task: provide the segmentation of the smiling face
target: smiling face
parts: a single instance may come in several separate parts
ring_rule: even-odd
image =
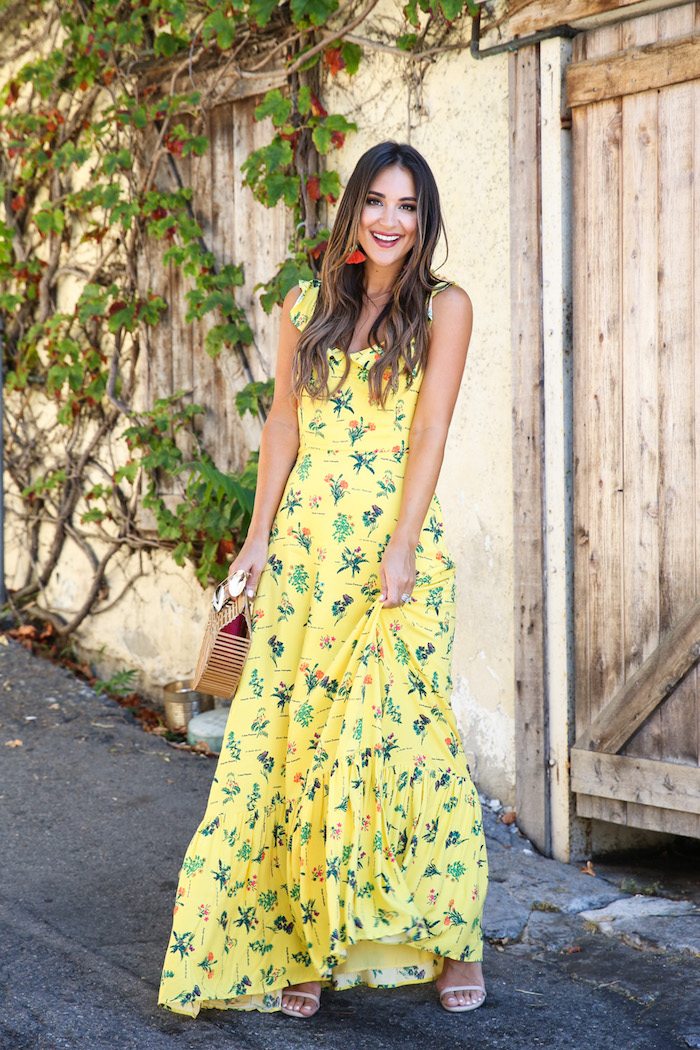
[[[362,210],[358,231],[359,241],[370,262],[378,266],[400,269],[405,257],[415,244],[418,226],[416,191],[412,174],[397,164],[385,168],[373,179]]]

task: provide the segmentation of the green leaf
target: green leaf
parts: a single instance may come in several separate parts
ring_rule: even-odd
[[[47,236],[53,234],[60,235],[63,231],[65,223],[65,215],[62,209],[52,210],[49,205],[44,205],[35,218],[36,224],[41,233]]]
[[[183,156],[187,156],[193,152],[196,156],[203,156],[209,145],[209,139],[205,136],[194,136],[186,141],[183,147],[182,154]]]
[[[414,27],[418,28],[420,24],[417,11],[417,0],[408,0],[403,10],[406,20]]]
[[[307,21],[316,26],[324,24],[328,18],[338,7],[338,0],[292,0],[291,6],[292,16],[295,23]]]
[[[181,49],[183,45],[183,41],[169,33],[165,32],[161,32],[156,36],[154,44],[154,51],[157,56],[171,57]]]
[[[362,51],[360,46],[351,42],[345,42],[342,46],[341,54],[345,64],[346,71],[351,76],[357,72],[362,55]]]
[[[339,114],[330,114],[325,120],[326,127],[333,131],[340,131],[345,133],[351,131],[357,131],[357,125],[353,122],[348,121],[346,118]]]
[[[111,333],[115,333],[122,327],[131,332],[135,330],[137,322],[137,304],[132,302],[111,314],[108,323],[108,328]]]
[[[338,172],[333,170],[328,170],[321,173],[319,189],[322,195],[330,196],[337,199],[340,193],[340,180]]]
[[[129,482],[133,484],[138,473],[139,465],[136,460],[132,460],[131,462],[118,468],[114,476],[115,484],[126,478]]]
[[[257,106],[254,112],[255,120],[260,121],[266,117],[271,115],[274,127],[280,127],[286,123],[292,111],[292,101],[284,97],[280,89],[276,88],[269,91],[261,104]]]
[[[249,346],[253,339],[252,332],[247,322],[243,320],[239,322],[233,322],[215,326],[207,332],[205,343],[207,353],[213,358],[219,354],[226,344],[242,343]]]
[[[304,85],[299,89],[297,101],[297,107],[300,115],[305,116],[310,112],[312,103],[312,94],[311,89],[308,85]]]
[[[312,135],[313,142],[320,154],[325,155],[328,151],[331,145],[332,139],[332,133],[330,128],[324,124],[320,124],[313,128]]]
[[[461,14],[464,6],[463,0],[439,0],[441,9],[447,21],[452,22]]]
[[[235,40],[237,28],[236,22],[232,19],[227,18],[221,9],[217,9],[210,15],[206,18],[203,28],[205,34],[215,34],[217,45],[220,49],[224,51],[230,48]]]
[[[405,34],[399,37],[396,42],[398,48],[405,51],[410,51],[415,47],[418,41],[418,36],[414,33],[408,33],[410,34]]]
[[[280,172],[272,172],[263,179],[261,184],[263,188],[263,199],[268,207],[272,207],[282,198],[289,208],[294,206],[298,199],[300,181],[298,175],[286,176]]]
[[[236,394],[235,399],[236,409],[242,418],[247,412],[254,416],[258,414],[261,402],[270,405],[274,392],[274,378],[266,381],[250,382],[240,391]]]
[[[248,10],[249,19],[260,27],[266,26],[273,12],[279,3],[279,0],[251,0]]]

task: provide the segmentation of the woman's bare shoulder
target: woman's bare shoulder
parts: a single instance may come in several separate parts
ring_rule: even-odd
[[[433,322],[441,325],[458,323],[462,321],[471,321],[473,312],[471,300],[466,291],[456,284],[450,284],[449,286],[439,290],[433,295],[432,304]]]

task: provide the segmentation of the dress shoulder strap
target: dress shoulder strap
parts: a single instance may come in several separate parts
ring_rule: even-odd
[[[432,323],[433,315],[433,300],[434,296],[445,290],[447,288],[453,286],[455,282],[447,280],[440,279],[438,284],[431,291],[428,301],[427,313],[429,322]]]
[[[299,281],[300,294],[290,312],[290,319],[294,325],[300,330],[304,329],[313,315],[317,300],[320,287],[320,281],[316,279],[306,281]]]

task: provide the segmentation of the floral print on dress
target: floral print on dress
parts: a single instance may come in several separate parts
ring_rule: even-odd
[[[383,609],[379,600],[379,563],[398,517],[411,424],[420,386],[420,376],[409,386],[401,376],[384,409],[369,400],[366,374],[380,350],[371,347],[352,355],[350,372],[340,391],[332,390],[346,366],[342,352],[329,350],[331,396],[322,402],[303,397],[299,407],[300,449],[280,502],[254,604],[252,645],[229,718],[206,811],[182,864],[159,1001],[171,1010],[195,1016],[201,1007],[277,1010],[286,985],[318,979],[342,988],[358,985],[389,986],[433,980],[445,957],[478,961],[482,951],[481,917],[487,884],[487,868],[480,808],[449,703],[454,622],[454,563],[446,549],[440,502],[433,496],[416,551],[417,579],[412,601],[396,609]],[[319,283],[304,282],[291,319],[301,329],[313,314]]]

